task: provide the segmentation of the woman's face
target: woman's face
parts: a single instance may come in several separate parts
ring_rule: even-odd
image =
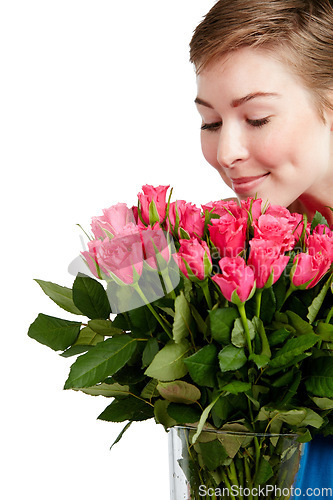
[[[201,140],[203,153],[207,161],[216,168],[227,185],[231,187],[240,199],[255,195],[274,204],[288,206],[305,193],[314,195],[321,192],[328,182],[332,185],[333,159],[333,113],[324,112],[326,123],[324,123],[315,107],[312,96],[286,66],[267,52],[246,47],[232,53],[212,64],[198,75],[198,95],[196,102],[202,121]]]

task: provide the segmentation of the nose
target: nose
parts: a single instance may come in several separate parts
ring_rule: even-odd
[[[232,168],[241,161],[244,161],[248,156],[248,151],[242,131],[239,127],[224,123],[221,129],[219,139],[217,153],[217,160],[221,167],[226,168]]]

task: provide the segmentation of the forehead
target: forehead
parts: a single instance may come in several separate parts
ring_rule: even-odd
[[[200,72],[197,76],[197,83],[200,97],[205,98],[201,93],[205,94],[217,91],[225,95],[229,93],[236,94],[240,94],[252,92],[280,92],[288,86],[303,87],[296,76],[292,72],[287,65],[280,61],[277,53],[262,49],[256,49],[249,47],[245,47],[225,55],[211,63]]]

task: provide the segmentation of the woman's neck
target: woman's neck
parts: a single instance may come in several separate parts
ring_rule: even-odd
[[[330,226],[333,225],[333,212],[329,207],[331,206],[333,209],[333,201],[327,202],[323,199],[320,200],[316,197],[308,194],[304,194],[294,202],[288,207],[291,212],[305,213],[310,221],[313,218],[317,210],[325,217],[328,222]],[[333,191],[332,193],[332,200],[333,198]]]

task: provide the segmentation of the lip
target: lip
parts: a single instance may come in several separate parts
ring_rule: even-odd
[[[231,178],[233,191],[234,190],[237,194],[246,194],[254,191],[266,178],[269,174],[270,173],[267,173],[262,175],[250,177]]]

